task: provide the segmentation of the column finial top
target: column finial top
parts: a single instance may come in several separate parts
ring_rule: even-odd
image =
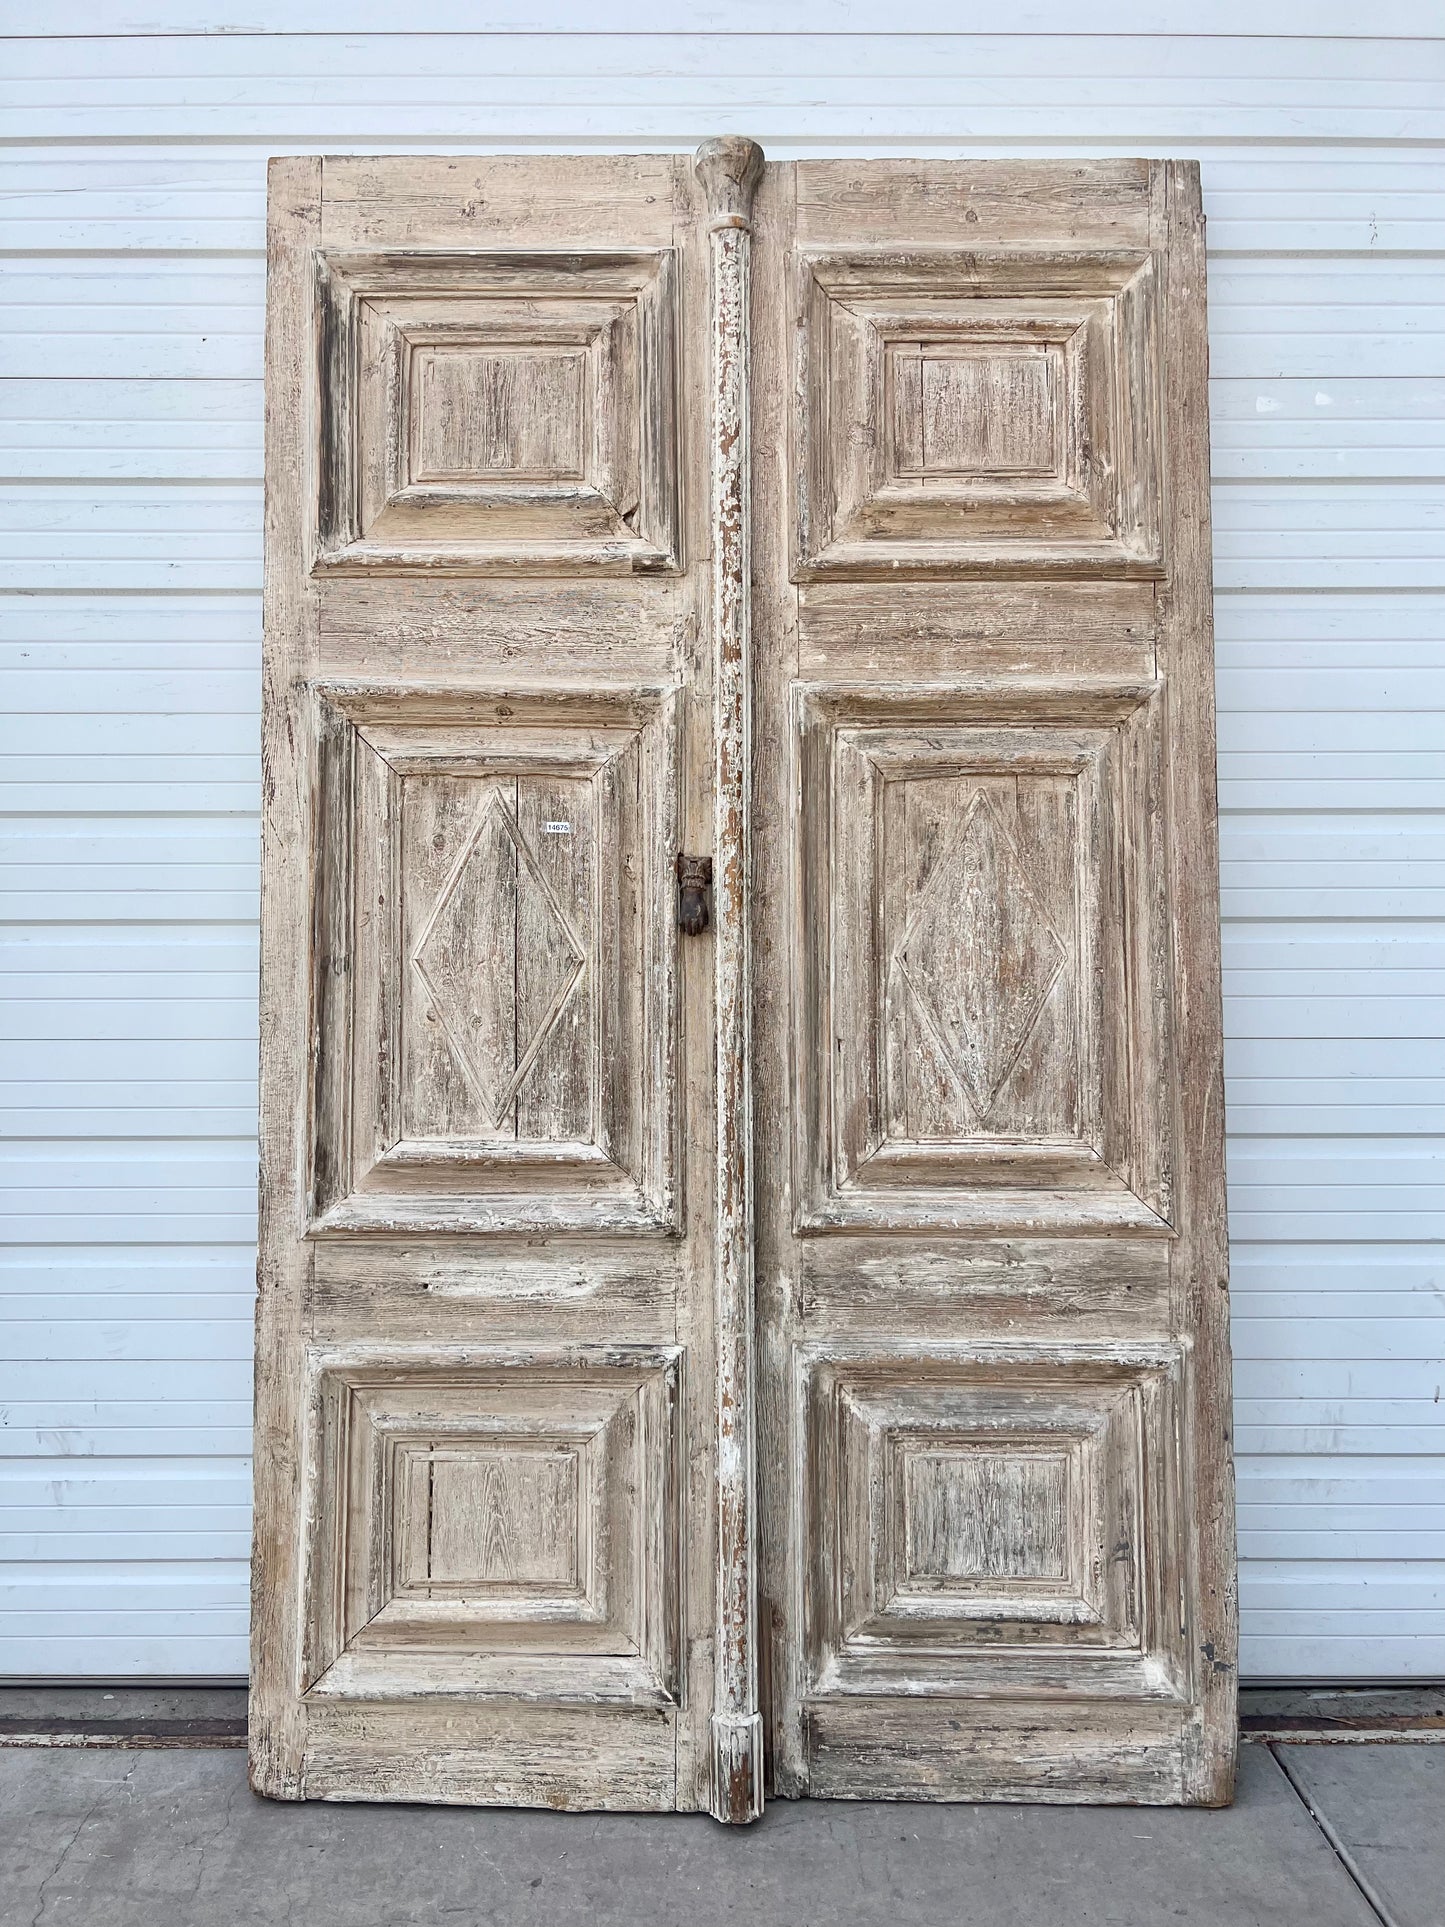
[[[764,153],[757,143],[744,136],[728,136],[705,141],[697,149],[694,162],[696,174],[707,198],[710,213],[715,221],[725,220],[738,225],[750,225],[753,198],[764,169]]]

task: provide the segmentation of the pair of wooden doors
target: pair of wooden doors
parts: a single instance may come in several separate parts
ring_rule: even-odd
[[[748,141],[677,157],[284,160],[272,164],[268,357],[262,1240],[258,1328],[253,1783],[272,1796],[704,1810],[742,1821],[778,1795],[1222,1802],[1232,1787],[1234,1650],[1201,214],[1194,168],[1166,163],[765,163]]]

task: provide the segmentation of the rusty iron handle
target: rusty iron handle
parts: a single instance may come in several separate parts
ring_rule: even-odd
[[[710,926],[708,895],[712,883],[713,859],[679,853],[676,860],[678,884],[678,900],[677,919],[679,928],[687,935],[695,936],[704,933]]]

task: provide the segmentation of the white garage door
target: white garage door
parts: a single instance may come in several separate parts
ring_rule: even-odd
[[[943,6],[793,7],[800,26],[886,19],[890,33],[118,33],[127,5],[75,0],[60,36],[3,42],[0,351],[4,860],[4,1251],[0,1259],[0,1673],[231,1676],[245,1670],[251,1276],[264,168],[267,152],[668,146],[740,129],[785,159],[807,152],[1197,154],[1210,218],[1224,903],[1245,1676],[1345,1678],[1445,1675],[1445,1286],[1440,1265],[1445,871],[1440,844],[1445,690],[1445,48],[1421,38],[959,36]],[[1371,7],[1374,32],[1424,35],[1435,14],[1424,0]],[[720,0],[706,24],[770,25],[762,0]],[[1356,10],[1327,0],[1309,10],[1314,32],[1356,32]],[[326,26],[339,7],[303,0],[275,12],[294,29]],[[54,34],[55,8],[14,0],[11,29]],[[160,0],[143,18],[186,28],[216,9]],[[1237,36],[1268,20],[1232,0],[1207,10]],[[422,4],[410,18],[464,27],[475,10]],[[345,10],[365,30],[393,17],[369,3]],[[573,1],[558,19],[607,18]]]

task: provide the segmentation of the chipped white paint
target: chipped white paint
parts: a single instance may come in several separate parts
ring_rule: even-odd
[[[763,152],[746,138],[705,142],[695,163],[707,206],[710,246],[711,327],[708,438],[714,753],[713,839],[715,1086],[715,1225],[718,1614],[713,1762],[713,1812],[720,1818],[743,1823],[762,1813],[762,1727],[757,1697],[753,1378],[753,1188],[749,916],[751,756],[749,349],[749,262],[752,202],[763,168]]]
[[[756,1159],[780,1181],[758,1186],[760,1511],[772,1785],[790,1795],[1223,1803],[1233,1788],[1236,1641],[1218,961],[1202,226],[1192,163],[896,160],[799,162],[766,190],[755,259],[756,411],[796,423],[784,460],[758,455],[754,890]],[[1041,1291],[1012,1285],[1020,1260],[1039,1268]]]

